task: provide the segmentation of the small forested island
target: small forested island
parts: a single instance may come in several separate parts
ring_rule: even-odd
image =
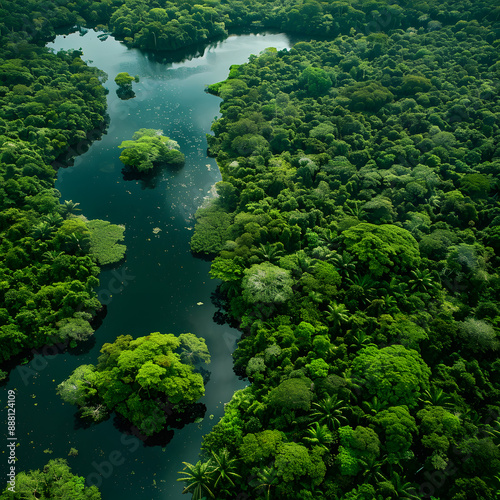
[[[137,76],[133,77],[126,72],[121,72],[117,74],[114,80],[118,87],[117,92],[116,90],[117,95],[120,99],[125,100],[135,97],[135,93],[132,89],[133,82],[139,82],[139,77]]]
[[[42,46],[60,29],[82,24],[106,29],[130,47],[164,52],[224,37],[234,29],[277,29],[311,38],[281,52],[271,48],[230,69],[227,81],[208,85],[208,91],[221,98],[221,117],[215,120],[206,141],[223,174],[215,198],[197,212],[191,251],[212,259],[210,275],[221,281],[216,296],[220,318],[243,333],[233,357],[235,373],[251,382],[225,406],[225,415],[204,438],[200,460],[186,465],[179,479],[194,499],[385,500],[389,499],[490,500],[500,495],[500,275],[500,209],[498,205],[500,165],[499,7],[497,2],[355,0],[351,2],[256,0],[252,2],[205,0],[198,3],[132,1],[28,2],[16,0],[0,3],[0,253],[0,357],[5,362],[50,342],[86,340],[93,332],[91,321],[101,307],[95,292],[100,267],[124,258],[121,229],[74,215],[77,203],[61,201],[55,186],[56,169],[66,165],[106,129],[105,73],[86,64],[77,49],[53,54]],[[204,393],[203,376],[191,367],[191,359],[209,360],[203,340],[195,337],[152,334],[146,337],[121,336],[104,346],[97,365],[82,365],[57,388],[63,399],[79,406],[81,415],[99,421],[115,410],[148,436],[165,426],[164,406],[192,404]],[[43,472],[18,473],[18,497],[101,498],[96,488],[88,488],[60,461],[51,461]],[[175,143],[156,130],[142,129],[122,145],[121,161],[139,175],[166,164],[182,164],[185,159]],[[117,81],[130,88],[130,74]]]
[[[157,332],[134,340],[130,335],[120,335],[113,344],[107,343],[103,345],[97,365],[81,365],[71,374],[69,378],[58,385],[57,391],[64,401],[76,405],[82,418],[97,422],[107,419],[112,411],[116,411],[138,429],[139,433],[145,436],[150,436],[163,430],[170,415],[183,413],[204,394],[204,383],[203,376],[195,371],[194,364],[199,363],[210,363],[210,357],[204,340],[190,333],[182,334],[177,337],[171,334],[161,334]]]
[[[132,140],[123,141],[118,148],[123,149],[119,159],[125,166],[125,168],[137,173],[144,174],[150,173],[159,168],[168,165],[176,167],[182,166],[185,161],[185,155],[179,151],[179,146],[177,142],[163,135],[163,130],[147,129],[143,128],[134,133]]]

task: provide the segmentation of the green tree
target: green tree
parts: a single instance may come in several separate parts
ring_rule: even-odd
[[[354,476],[363,470],[363,464],[373,462],[380,455],[380,443],[377,434],[372,429],[358,425],[355,430],[349,426],[339,427],[340,446],[337,459],[340,465],[342,475],[349,475]]]
[[[407,407],[403,406],[390,407],[377,413],[374,419],[375,423],[382,429],[385,436],[384,444],[389,456],[389,463],[399,463],[400,459],[405,457],[405,454],[410,450],[413,440],[413,434],[417,433],[417,428],[415,420],[409,413]]]
[[[185,468],[178,473],[186,475],[185,477],[176,479],[179,481],[187,483],[183,490],[183,493],[191,492],[193,500],[202,500],[207,495],[211,498],[215,498],[213,491],[213,477],[212,477],[214,470],[211,459],[205,462],[199,461],[194,465],[184,462]]]
[[[347,418],[342,414],[348,409],[343,400],[339,400],[337,396],[330,396],[312,404],[314,410],[310,415],[315,418],[319,424],[324,424],[332,431],[338,429],[343,423],[347,423]]]
[[[413,268],[417,267],[420,261],[420,256],[417,242],[409,232],[394,225],[386,224],[378,226],[366,223],[361,223],[343,232],[344,242],[347,251],[353,254],[359,261],[364,263],[373,275],[380,276],[391,271],[402,273],[406,272]]]
[[[43,470],[33,470],[29,472],[19,472],[16,476],[15,492],[10,491],[6,488],[0,495],[0,500],[5,500],[12,499],[16,500],[40,498],[56,498],[78,500],[101,500],[101,495],[96,486],[86,487],[84,478],[76,475],[72,474],[66,460],[60,459],[51,460],[44,466]]]
[[[306,90],[308,94],[314,97],[317,97],[327,92],[330,88],[332,84],[330,77],[326,71],[321,68],[309,66],[303,70],[299,77],[298,83],[299,87]]]
[[[242,282],[243,294],[243,298],[250,303],[256,303],[275,304],[284,303],[292,297],[293,293],[292,287],[293,281],[290,271],[281,268],[267,262],[254,265],[244,271],[244,277]]]
[[[116,84],[120,87],[125,88],[131,88],[132,86],[132,82],[134,82],[135,78],[130,75],[126,72],[121,72],[116,75],[116,76],[114,80]]]
[[[403,405],[412,408],[416,406],[421,395],[429,386],[430,370],[417,351],[398,345],[394,345],[380,349],[376,347],[367,347],[360,352],[353,362],[353,375],[363,383],[363,392],[376,396],[382,402],[390,406],[399,406]]]

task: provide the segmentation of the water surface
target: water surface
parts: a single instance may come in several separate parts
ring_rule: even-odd
[[[59,37],[49,46],[55,49],[82,49],[84,59],[108,73],[108,110],[111,120],[107,133],[68,168],[59,170],[56,187],[62,193],[62,199],[78,202],[85,217],[102,219],[126,226],[127,260],[121,267],[101,273],[99,295],[108,308],[107,318],[94,335],[94,346],[84,354],[68,353],[36,358],[28,367],[14,370],[6,389],[17,388],[18,429],[17,471],[40,468],[51,458],[66,457],[74,472],[99,485],[103,500],[133,500],[181,499],[182,485],[176,481],[183,461],[196,463],[202,438],[222,416],[224,403],[229,401],[234,391],[246,385],[233,374],[231,353],[239,332],[211,321],[215,310],[209,299],[217,284],[208,278],[209,263],[191,256],[189,245],[194,223],[192,216],[215,182],[221,179],[216,163],[206,156],[206,134],[218,112],[220,100],[204,92],[205,85],[226,79],[230,65],[244,63],[250,54],[257,54],[267,47],[288,48],[291,43],[286,35],[265,34],[233,36],[179,62],[161,61],[138,50],[127,48],[112,38],[100,42],[96,33],[90,31],[84,36],[73,34]],[[75,408],[62,402],[55,392],[56,387],[79,364],[95,363],[101,346],[123,334],[139,337],[155,331],[178,334],[189,332],[205,337],[212,356],[211,375],[203,402],[208,408],[203,422],[176,430],[173,438],[165,448],[137,446],[136,442],[116,429],[112,420],[83,429],[74,418]],[[152,189],[140,182],[123,180],[118,145],[140,128],[160,129],[179,144],[186,157],[186,165],[176,172],[164,171]],[[134,87],[137,97],[123,102],[116,95],[115,75],[123,70],[141,77]],[[79,451],[78,457],[67,457],[71,446]],[[175,53],[170,60],[179,60],[181,56]]]

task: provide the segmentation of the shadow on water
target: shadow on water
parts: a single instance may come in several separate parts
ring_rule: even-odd
[[[116,95],[122,100],[128,100],[136,97],[136,95],[134,91],[130,88],[125,88],[121,87],[116,90]]]
[[[166,417],[166,420],[161,431],[153,433],[152,435],[146,435],[126,418],[119,414],[115,414],[113,418],[113,426],[120,432],[127,435],[132,435],[139,439],[146,447],[156,447],[154,446],[166,447],[174,437],[175,433],[174,429],[179,430],[186,426],[204,418],[207,408],[203,403],[195,403],[181,406],[173,406],[168,404],[164,404],[162,417]],[[149,418],[154,419],[154,417]]]
[[[159,183],[163,178],[164,174],[168,172],[169,177],[173,177],[182,170],[183,165],[175,166],[177,165],[164,165],[162,166],[157,166],[146,172],[140,172],[135,169],[123,167],[121,171],[124,181],[138,181],[142,190],[156,188]]]

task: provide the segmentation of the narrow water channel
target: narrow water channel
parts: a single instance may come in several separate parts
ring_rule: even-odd
[[[59,37],[49,46],[56,50],[82,48],[83,58],[108,73],[108,110],[111,120],[107,133],[76,160],[74,166],[59,171],[56,186],[64,199],[78,202],[83,214],[90,219],[97,218],[126,226],[127,260],[120,268],[101,273],[99,295],[108,307],[108,314],[91,343],[91,349],[82,354],[68,353],[36,358],[27,368],[13,370],[6,389],[17,388],[18,456],[17,471],[41,468],[51,458],[66,457],[74,472],[99,484],[103,500],[159,500],[187,498],[181,495],[182,485],[176,482],[183,461],[196,463],[202,438],[222,416],[224,403],[229,401],[234,391],[246,386],[233,375],[231,353],[239,332],[211,321],[215,310],[209,299],[216,286],[208,277],[209,263],[192,257],[188,246],[194,223],[192,216],[214,183],[221,179],[214,160],[206,157],[206,133],[218,111],[220,100],[204,92],[205,85],[225,79],[231,65],[245,62],[250,54],[257,54],[267,47],[288,48],[291,42],[285,34],[236,35],[180,62],[160,61],[135,49],[128,49],[111,37],[104,41],[99,40],[91,30],[84,36],[73,34]],[[201,424],[191,424],[176,432],[166,448],[136,446],[114,427],[112,418],[101,424],[83,429],[74,416],[75,408],[62,402],[55,392],[56,387],[79,364],[95,363],[102,345],[125,333],[137,337],[156,331],[175,334],[190,332],[205,337],[212,356],[211,375],[203,401],[207,407],[206,416]],[[187,159],[184,167],[176,172],[163,172],[153,189],[138,181],[123,181],[118,145],[140,128],[162,129],[165,134],[178,142]],[[140,83],[133,86],[138,97],[126,101],[118,100],[114,78],[121,71],[140,76]],[[120,453],[119,463],[111,467],[104,465],[114,451]],[[78,449],[78,457],[68,457],[69,448]],[[180,60],[180,54],[174,54],[172,60]],[[106,477],[99,480],[95,471]]]

